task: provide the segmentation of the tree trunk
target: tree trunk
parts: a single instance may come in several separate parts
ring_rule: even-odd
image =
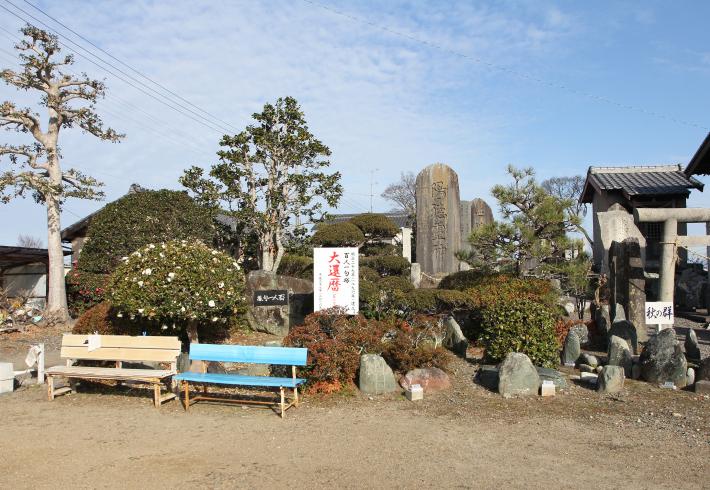
[[[187,333],[190,343],[195,343],[195,344],[199,343],[198,332],[198,326],[197,321],[189,320],[187,327]]]
[[[49,193],[46,197],[48,240],[48,257],[49,261],[48,272],[48,295],[46,311],[45,315],[56,321],[67,322],[69,318],[65,284],[64,267],[64,257],[61,242],[61,229],[59,203],[55,195]]]

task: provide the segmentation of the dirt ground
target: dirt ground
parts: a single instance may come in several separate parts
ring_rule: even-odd
[[[413,404],[398,394],[371,398],[356,393],[327,398],[307,397],[300,407],[289,410],[283,420],[270,410],[200,402],[187,412],[174,400],[155,410],[148,390],[89,385],[49,403],[43,387],[27,385],[10,395],[0,395],[0,432],[4,444],[0,461],[0,488],[188,488],[338,487],[535,488],[541,487],[710,488],[710,399],[690,392],[664,390],[645,383],[628,381],[622,395],[603,396],[585,387],[573,385],[553,398],[506,399],[473,383],[476,364],[456,358],[451,369],[453,388]],[[0,339],[0,355],[8,355],[17,343]]]

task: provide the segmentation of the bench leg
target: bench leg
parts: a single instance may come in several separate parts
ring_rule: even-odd
[[[187,410],[188,412],[190,403],[189,398],[189,384],[187,381],[183,381],[184,395],[184,406],[186,412]]]
[[[280,387],[280,394],[281,400],[280,404],[281,410],[281,418],[284,418],[285,414],[285,392],[283,387]]]
[[[52,376],[47,376],[47,390],[48,400],[51,401],[54,399],[54,377]]]
[[[299,404],[298,390],[298,388],[296,385],[294,388],[294,404],[297,408]]]
[[[161,399],[161,387],[160,383],[156,383],[155,385],[154,383],[154,404],[156,408],[160,408],[161,404],[160,397]]]

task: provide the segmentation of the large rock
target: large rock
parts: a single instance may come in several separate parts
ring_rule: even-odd
[[[597,391],[601,393],[618,393],[623,389],[625,374],[622,367],[613,365],[608,365],[603,367],[598,377],[597,386]]]
[[[419,384],[423,389],[425,393],[439,391],[451,388],[451,383],[448,375],[442,369],[435,368],[420,368],[409,371],[400,381],[400,384],[405,390],[410,388],[413,385]]]
[[[580,364],[585,364],[591,367],[595,368],[599,365],[599,361],[597,357],[591,354],[585,352],[581,354],[578,360]]]
[[[620,366],[624,371],[626,377],[632,377],[632,372],[633,358],[628,344],[626,340],[620,337],[612,336],[609,343],[607,365]]]
[[[572,326],[569,331],[574,333],[578,336],[580,346],[584,346],[588,344],[590,340],[589,335],[588,327],[583,323],[577,323]]]
[[[609,309],[609,304],[601,304],[597,309],[595,313],[595,322],[599,333],[604,339],[608,339],[608,334],[611,324]]]
[[[387,393],[399,390],[394,374],[386,362],[381,356],[374,354],[363,354],[360,360],[359,385],[360,390],[365,394],[374,395]]]
[[[288,334],[291,325],[297,325],[303,322],[304,317],[313,312],[313,282],[303,279],[278,275],[263,271],[253,271],[248,274],[246,284],[246,298],[250,305],[246,316],[250,327],[254,330],[280,336],[284,336]],[[289,304],[284,306],[253,306],[253,293],[258,290],[288,290]]]
[[[706,357],[700,364],[698,370],[696,374],[696,380],[703,380],[710,381],[710,357]]]
[[[621,321],[615,321],[612,326],[609,332],[609,336],[616,336],[626,340],[633,354],[638,354],[638,340],[636,328],[634,326],[630,321],[623,320]]]
[[[643,379],[650,382],[662,384],[668,382],[672,382],[678,387],[684,387],[687,382],[687,362],[673,328],[666,328],[650,338],[640,355],[639,362]]]
[[[556,370],[548,368],[540,367],[536,367],[537,372],[540,379],[540,383],[547,380],[551,381],[554,383],[557,390],[565,389],[567,386],[567,382],[564,374]]]
[[[441,276],[450,274],[459,270],[459,261],[455,256],[461,245],[460,204],[458,176],[449,166],[438,163],[424,168],[418,175],[416,179],[416,223],[417,227],[416,246],[416,256],[423,273],[433,276]]]
[[[487,365],[481,365],[478,370],[476,374],[476,379],[479,384],[491,390],[496,391],[498,390],[499,378],[499,372],[497,366]]]
[[[581,352],[580,342],[577,334],[572,331],[569,331],[565,339],[561,356],[562,363],[565,365],[574,365],[579,357]]]
[[[444,320],[444,326],[446,329],[443,345],[461,357],[465,358],[468,347],[468,341],[463,334],[459,325],[452,316],[447,316]]]
[[[688,328],[688,332],[684,343],[686,358],[693,360],[700,360],[701,355],[698,343],[697,336],[693,328]]]
[[[522,396],[537,395],[540,384],[540,378],[537,371],[527,355],[513,352],[508,354],[499,366],[499,378],[498,389],[501,395],[507,398],[514,396]]]

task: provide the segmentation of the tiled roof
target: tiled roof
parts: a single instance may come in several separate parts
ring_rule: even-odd
[[[708,134],[689,163],[685,170],[686,175],[690,176],[695,175],[710,175],[710,132]]]
[[[579,199],[583,202],[592,202],[593,192],[621,192],[628,198],[635,196],[681,195],[688,196],[691,189],[696,188],[702,190],[703,184],[683,172],[680,165],[665,165],[661,166],[611,167],[590,167],[587,176],[583,193]]]

